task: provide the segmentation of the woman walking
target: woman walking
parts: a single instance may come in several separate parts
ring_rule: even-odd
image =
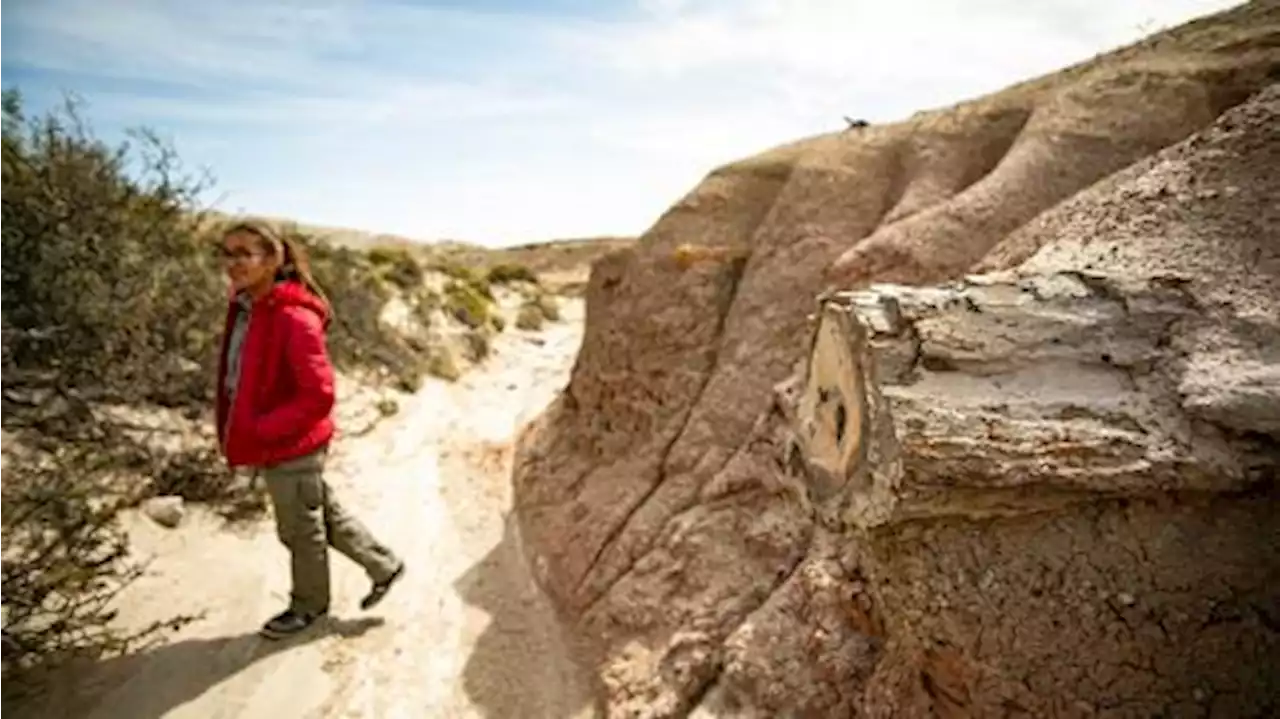
[[[366,610],[378,603],[404,572],[404,563],[338,503],[324,478],[324,466],[335,425],[331,415],[335,400],[333,369],[327,353],[325,333],[330,317],[330,306],[314,280],[302,249],[264,224],[243,221],[225,232],[220,250],[232,291],[220,356],[216,415],[221,448],[230,467],[252,467],[263,475],[272,501],[279,538],[291,554],[292,592],[290,606],[264,624],[261,632],[272,639],[299,633],[329,613],[330,602],[329,545],[362,566],[374,584],[360,605]]]

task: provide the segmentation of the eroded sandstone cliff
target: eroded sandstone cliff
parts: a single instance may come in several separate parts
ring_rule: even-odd
[[[1280,447],[1280,191],[1280,90],[1267,86],[1280,68],[1280,5],[1256,1],[1008,91],[898,123],[805,140],[717,170],[661,218],[636,246],[597,262],[589,286],[586,336],[569,386],[522,440],[515,477],[516,513],[530,562],[574,633],[589,643],[609,716],[914,716],[1264,714],[1280,700],[1280,526],[1273,484]]]

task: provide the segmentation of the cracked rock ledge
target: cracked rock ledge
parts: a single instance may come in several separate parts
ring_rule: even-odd
[[[1223,716],[1265,715],[1277,695],[1278,622],[1275,499],[1257,485],[1280,469],[1276,438],[1208,425],[1200,417],[1215,413],[1179,390],[1194,367],[1184,346],[1205,313],[1180,279],[1169,277],[1112,277],[1066,271],[1032,275],[992,274],[938,287],[877,286],[824,298],[802,380],[777,391],[820,522],[807,559],[770,599],[729,638],[724,669],[692,716],[1049,716],[1150,716],[1223,710]],[[1280,409],[1280,386],[1253,393],[1259,415]],[[806,680],[788,690],[787,671]],[[780,670],[779,657],[805,660]]]

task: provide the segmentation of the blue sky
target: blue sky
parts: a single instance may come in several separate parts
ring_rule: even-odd
[[[1035,0],[766,0],[514,1],[303,0],[11,0],[3,17],[3,85],[20,89],[33,110],[60,101],[63,91],[79,95],[94,129],[109,139],[131,126],[146,125],[172,140],[186,163],[213,171],[217,207],[424,239],[457,239],[495,245],[563,237],[640,233],[715,166],[797,138],[842,128],[844,115],[885,122],[1005,86],[1136,39],[1156,29],[1238,4],[1235,0]]]

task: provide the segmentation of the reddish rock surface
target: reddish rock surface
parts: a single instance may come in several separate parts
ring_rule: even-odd
[[[1280,192],[1280,100],[1274,87],[1258,94],[1280,70],[1280,5],[1254,2],[1009,90],[892,125],[812,138],[718,169],[663,216],[635,245],[596,262],[589,285],[586,335],[568,388],[522,439],[515,466],[516,515],[529,560],[571,631],[587,642],[609,716],[1039,716],[1264,715],[1280,702],[1280,617],[1276,475]],[[866,290],[831,300],[850,320],[829,341],[861,349],[816,355],[815,296],[824,289]],[[908,310],[896,331],[875,327],[881,316],[863,309],[882,302]],[[978,269],[1006,273],[925,293],[906,286],[957,279]],[[946,302],[988,308],[984,325]],[[813,367],[830,360],[831,387],[816,385]],[[1008,436],[977,431],[985,420]]]

